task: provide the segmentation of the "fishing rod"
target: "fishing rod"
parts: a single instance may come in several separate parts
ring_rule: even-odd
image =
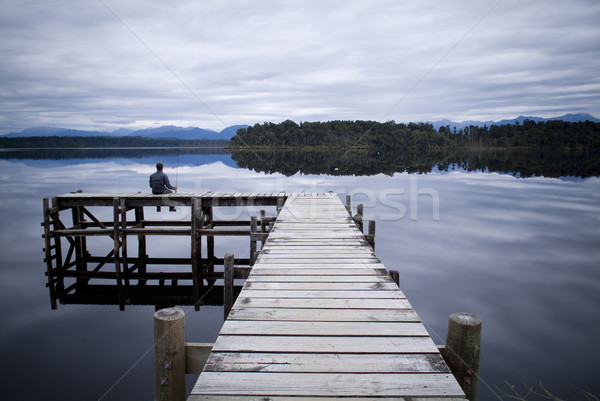
[[[178,173],[180,157],[181,147],[180,141],[182,128],[181,126],[182,124],[182,112],[180,112],[180,121],[178,137],[178,148],[177,155],[176,174],[175,187],[179,186],[178,185]]]

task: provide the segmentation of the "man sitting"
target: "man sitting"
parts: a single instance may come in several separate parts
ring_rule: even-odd
[[[172,186],[169,181],[168,177],[163,171],[163,163],[159,162],[156,165],[157,171],[150,176],[149,180],[149,184],[152,189],[152,194],[167,194],[172,193],[177,191],[177,186]],[[174,212],[176,211],[175,206],[169,207],[169,211]],[[161,207],[157,205],[157,211],[160,212],[161,211]]]

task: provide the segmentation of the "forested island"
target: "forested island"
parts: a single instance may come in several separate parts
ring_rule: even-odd
[[[288,120],[278,124],[271,123],[257,124],[246,129],[239,129],[231,141],[230,148],[235,149],[249,148],[264,149],[300,148],[316,150],[321,149],[445,149],[468,148],[507,148],[530,149],[552,148],[559,149],[600,149],[600,124],[591,121],[579,122],[568,122],[557,120],[538,122],[527,120],[520,124],[472,126],[458,130],[443,125],[436,131],[431,123],[398,123],[391,121],[383,123],[371,121],[350,121],[306,122],[298,123]]]

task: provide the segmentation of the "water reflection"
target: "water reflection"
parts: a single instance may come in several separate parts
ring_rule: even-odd
[[[449,171],[453,170],[499,172],[524,177],[536,176],[557,177],[571,176],[578,177],[596,176],[600,174],[600,164],[597,151],[578,151],[546,150],[534,151],[502,150],[458,150],[416,151],[412,150],[398,151],[373,151],[347,152],[342,150],[338,152],[326,151],[297,151],[293,150],[252,152],[244,150],[232,150],[232,158],[237,161],[238,166],[261,172],[273,173],[277,172],[289,176],[300,172],[304,174],[353,175],[373,175],[382,173],[389,175],[399,172],[418,173],[428,173],[432,171]]]
[[[27,399],[106,400],[153,398],[152,325],[153,307],[133,306],[120,313],[116,306],[65,306],[51,312],[45,283],[41,233],[41,198],[80,189],[86,192],[149,192],[147,178],[159,156],[165,163],[165,171],[186,193],[205,190],[239,192],[318,191],[335,190],[340,196],[353,195],[354,208],[358,202],[365,204],[365,218],[377,220],[376,253],[388,268],[400,270],[400,284],[436,342],[444,342],[448,314],[459,311],[475,312],[484,318],[480,400],[493,400],[506,379],[515,385],[544,383],[555,394],[570,400],[579,388],[600,395],[596,371],[597,354],[592,346],[600,335],[600,181],[596,176],[574,181],[551,178],[520,178],[498,173],[430,170],[420,175],[385,170],[385,175],[369,167],[370,176],[300,173],[291,174],[293,162],[284,167],[272,165],[270,174],[239,168],[229,155],[192,155],[193,161],[176,163],[178,155],[143,154],[101,159],[43,160],[5,158],[0,161],[0,222],[0,250],[4,258],[0,268],[0,309],[4,320],[0,334],[0,350],[9,369],[3,375],[3,395],[8,399],[23,399],[23,388],[27,388]],[[214,342],[222,321],[222,309],[208,306],[199,312],[188,311],[186,326],[188,341]],[[217,243],[215,253],[247,254],[248,242]],[[165,243],[165,252],[189,252],[189,243]],[[439,200],[439,218],[435,218],[435,197]],[[32,379],[32,363],[41,374]],[[254,211],[244,210],[244,217]],[[290,177],[283,173],[289,167]]]

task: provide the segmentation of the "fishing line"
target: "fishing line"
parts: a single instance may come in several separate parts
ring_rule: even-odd
[[[179,186],[178,185],[178,173],[180,157],[181,147],[181,142],[180,144],[181,139],[181,135],[182,127],[181,128],[182,122],[182,111],[180,111],[180,120],[178,138],[178,145],[176,170],[176,174],[175,187]]]

